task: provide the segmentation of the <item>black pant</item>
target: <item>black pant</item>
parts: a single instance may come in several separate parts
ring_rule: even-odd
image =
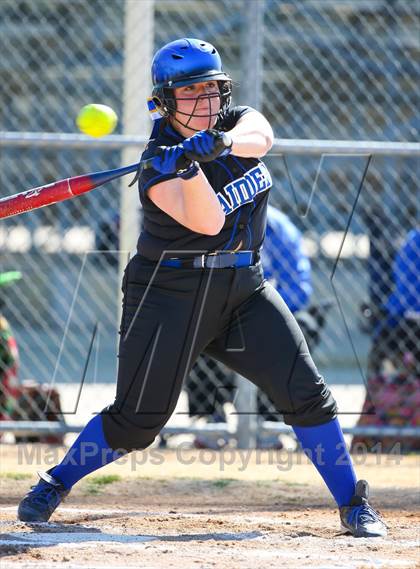
[[[305,426],[321,424],[332,420],[336,414],[336,404],[327,386],[315,367],[300,329],[293,316],[276,290],[264,280],[261,264],[237,269],[177,269],[158,266],[137,255],[128,263],[123,280],[123,312],[120,332],[119,365],[116,399],[113,404],[102,411],[105,437],[113,449],[143,449],[150,445],[168,420],[174,410],[184,381],[200,353],[204,352],[250,380],[268,395],[287,424]]]

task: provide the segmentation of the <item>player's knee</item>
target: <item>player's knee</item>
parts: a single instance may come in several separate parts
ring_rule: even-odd
[[[142,450],[151,445],[156,437],[160,432],[167,421],[168,417],[165,415],[138,414],[116,409],[113,405],[102,411],[104,435],[107,442],[112,449],[123,449],[128,452],[136,450]]]
[[[337,414],[337,404],[328,387],[324,383],[318,390],[314,390],[307,394],[298,401],[295,401],[293,412],[284,415],[284,420],[286,424],[297,426],[313,426],[329,422],[335,418]]]

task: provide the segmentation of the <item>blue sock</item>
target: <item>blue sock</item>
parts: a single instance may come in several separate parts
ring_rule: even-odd
[[[104,436],[101,415],[97,415],[89,421],[69,450],[61,463],[52,469],[50,474],[64,485],[66,489],[71,488],[75,483],[88,474],[116,460],[122,456],[122,452],[111,449],[106,441]]]
[[[352,461],[348,451],[338,419],[337,418],[327,423],[316,426],[305,427],[293,426],[294,431],[303,449],[315,465],[334,498],[338,506],[348,505],[355,491],[355,487],[357,479],[353,468]]]

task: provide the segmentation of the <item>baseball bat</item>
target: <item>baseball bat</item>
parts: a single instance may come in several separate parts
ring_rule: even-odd
[[[82,175],[64,179],[48,184],[27,190],[23,192],[9,196],[0,199],[0,219],[10,217],[25,212],[30,211],[69,199],[88,192],[110,181],[138,170],[141,163],[137,163],[125,167]]]
[[[108,182],[136,171],[136,176],[130,184],[131,187],[138,179],[141,169],[147,169],[152,167],[153,158],[149,158],[134,164],[125,167],[82,175],[64,179],[48,184],[27,190],[23,192],[9,196],[0,199],[0,220],[50,205],[84,194]],[[224,132],[222,139],[224,144],[228,146],[229,140]]]

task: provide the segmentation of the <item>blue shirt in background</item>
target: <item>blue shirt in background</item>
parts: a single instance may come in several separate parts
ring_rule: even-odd
[[[286,215],[272,206],[268,205],[266,235],[261,255],[265,276],[281,295],[291,311],[295,312],[304,308],[307,304],[312,293],[310,261],[303,251],[302,234]]]
[[[405,242],[396,256],[394,261],[393,272],[394,286],[393,291],[386,304],[386,308],[390,316],[394,318],[408,316],[408,313],[420,313],[420,229],[416,228],[409,232]]]

